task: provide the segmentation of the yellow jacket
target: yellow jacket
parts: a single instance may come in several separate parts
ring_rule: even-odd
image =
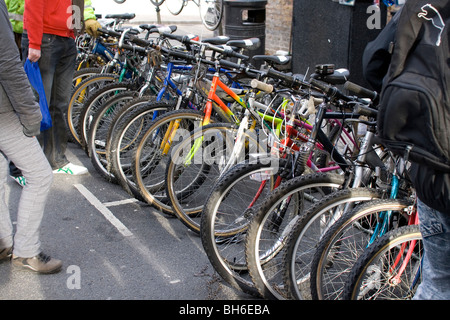
[[[10,20],[14,33],[23,33],[23,22],[24,4],[25,0],[5,0],[6,5],[8,10]],[[92,6],[92,0],[85,0],[84,15],[84,20],[92,19],[96,19],[95,14],[95,10]]]

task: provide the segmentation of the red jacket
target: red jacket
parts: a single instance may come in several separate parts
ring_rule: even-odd
[[[25,0],[24,23],[24,29],[28,33],[29,43],[29,47],[31,48],[40,50],[41,47],[42,37],[44,33],[67,37],[74,37],[74,33],[72,27],[72,0]]]

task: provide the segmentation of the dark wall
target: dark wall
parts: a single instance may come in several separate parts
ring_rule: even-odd
[[[356,0],[355,6],[345,6],[331,0],[294,0],[292,37],[293,41],[292,51],[293,59],[293,72],[305,74],[309,66],[309,74],[313,73],[315,64],[333,63],[338,68],[346,68],[350,70],[350,80],[362,85],[366,84],[362,75],[362,54],[366,45],[378,35],[381,29],[367,29],[367,20],[371,15],[366,12],[368,7],[373,4],[373,0]],[[383,5],[381,15],[382,19],[381,28],[386,24],[386,9]]]

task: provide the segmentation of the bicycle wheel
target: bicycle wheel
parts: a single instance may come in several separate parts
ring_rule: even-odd
[[[343,298],[349,300],[403,300],[412,299],[421,281],[421,262],[424,251],[423,252],[422,236],[418,225],[410,225],[393,230],[387,233],[370,246],[358,260],[352,269],[344,288]]]
[[[85,79],[94,75],[100,74],[102,70],[102,68],[96,68],[92,67],[90,68],[85,68],[75,71],[73,78],[72,87],[72,91],[79,83],[80,85],[81,81]]]
[[[196,233],[200,233],[200,214],[210,190],[230,161],[234,164],[248,160],[249,154],[267,153],[259,144],[255,131],[244,132],[240,138],[243,142],[241,148],[235,143],[238,131],[232,124],[225,123],[207,125],[197,130],[175,147],[168,160],[166,174],[166,192],[177,217],[189,228]],[[243,150],[237,150],[238,156],[232,159],[232,153],[234,148]]]
[[[205,203],[201,216],[201,222],[200,233],[202,244],[210,262],[218,274],[230,285],[235,288],[256,296],[260,296],[249,277],[245,257],[245,237],[249,222],[259,204],[266,199],[274,187],[276,174],[279,168],[269,161],[256,161],[256,163],[241,163],[233,167],[220,177],[212,189]]]
[[[312,206],[302,217],[297,220],[290,233],[286,242],[286,247],[283,259],[283,282],[289,299],[311,299],[310,290],[310,265],[318,243],[321,237],[329,227],[333,225],[335,220],[344,213],[360,203],[383,197],[383,193],[376,189],[364,188],[355,188],[339,190],[325,197],[320,201]]]
[[[98,173],[107,180],[113,183],[117,183],[117,179],[108,169],[106,153],[108,142],[108,134],[111,123],[114,118],[126,104],[129,101],[134,97],[127,92],[123,92],[111,97],[100,105],[93,115],[87,135],[87,144],[86,148],[91,162]]]
[[[165,176],[167,161],[174,145],[179,141],[189,136],[191,131],[201,126],[203,118],[203,112],[194,110],[175,110],[158,117],[140,139],[136,146],[132,162],[133,177],[142,197],[146,200],[146,202],[167,213],[173,213],[169,200],[165,191]]]
[[[78,126],[77,131],[79,135],[79,139],[81,147],[87,152],[87,136],[90,129],[91,123],[96,112],[105,103],[107,103],[110,98],[122,93],[126,91],[126,97],[127,99],[135,97],[138,93],[135,91],[133,91],[134,87],[133,83],[125,82],[112,82],[105,85],[92,92],[90,96],[83,105],[83,106],[78,117]]]
[[[223,4],[223,0],[199,0],[199,10],[203,25],[209,30],[213,31],[217,29],[220,24],[222,20],[224,7]]]
[[[332,226],[323,236],[317,247],[317,250],[311,264],[311,294],[313,299],[322,299],[333,300],[340,299],[346,278],[357,259],[365,249],[371,242],[371,238],[374,233],[374,228],[378,225],[383,223],[383,216],[389,212],[392,218],[388,228],[396,228],[400,225],[406,225],[408,220],[406,216],[411,202],[406,200],[384,199],[386,200],[375,200],[364,204],[346,213],[337,221]]]
[[[310,174],[297,177],[284,183],[275,189],[268,198],[260,206],[250,222],[246,239],[246,256],[249,273],[255,286],[264,298],[273,299],[284,299],[288,297],[283,284],[283,259],[286,240],[296,221],[314,204],[325,196],[342,187],[345,181],[343,176],[336,174],[321,174]]]
[[[131,165],[133,152],[137,141],[139,141],[139,137],[147,130],[151,123],[157,116],[161,115],[169,110],[173,110],[175,106],[174,103],[162,102],[158,102],[154,101],[155,97],[151,96],[146,96],[134,99],[119,112],[113,120],[108,133],[108,142],[106,152],[108,169],[116,178],[119,185],[132,196],[141,201],[145,201],[141,196],[138,189],[135,184],[133,177]]]
[[[110,83],[115,81],[118,79],[118,75],[114,74],[98,74],[89,77],[85,79],[78,85],[73,90],[71,98],[69,102],[66,116],[69,133],[73,138],[75,142],[81,145],[81,142],[78,131],[78,119],[84,104],[94,91],[102,86],[106,83]]]
[[[167,0],[165,1],[167,8],[171,14],[176,15],[178,15],[183,9],[186,4],[187,1],[185,0]]]

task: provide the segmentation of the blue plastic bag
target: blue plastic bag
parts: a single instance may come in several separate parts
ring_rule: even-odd
[[[40,71],[39,66],[37,62],[31,62],[28,57],[24,65],[24,68],[29,80],[31,85],[38,94],[39,98],[39,103],[42,116],[40,131],[44,131],[52,127],[52,121],[47,102]]]

